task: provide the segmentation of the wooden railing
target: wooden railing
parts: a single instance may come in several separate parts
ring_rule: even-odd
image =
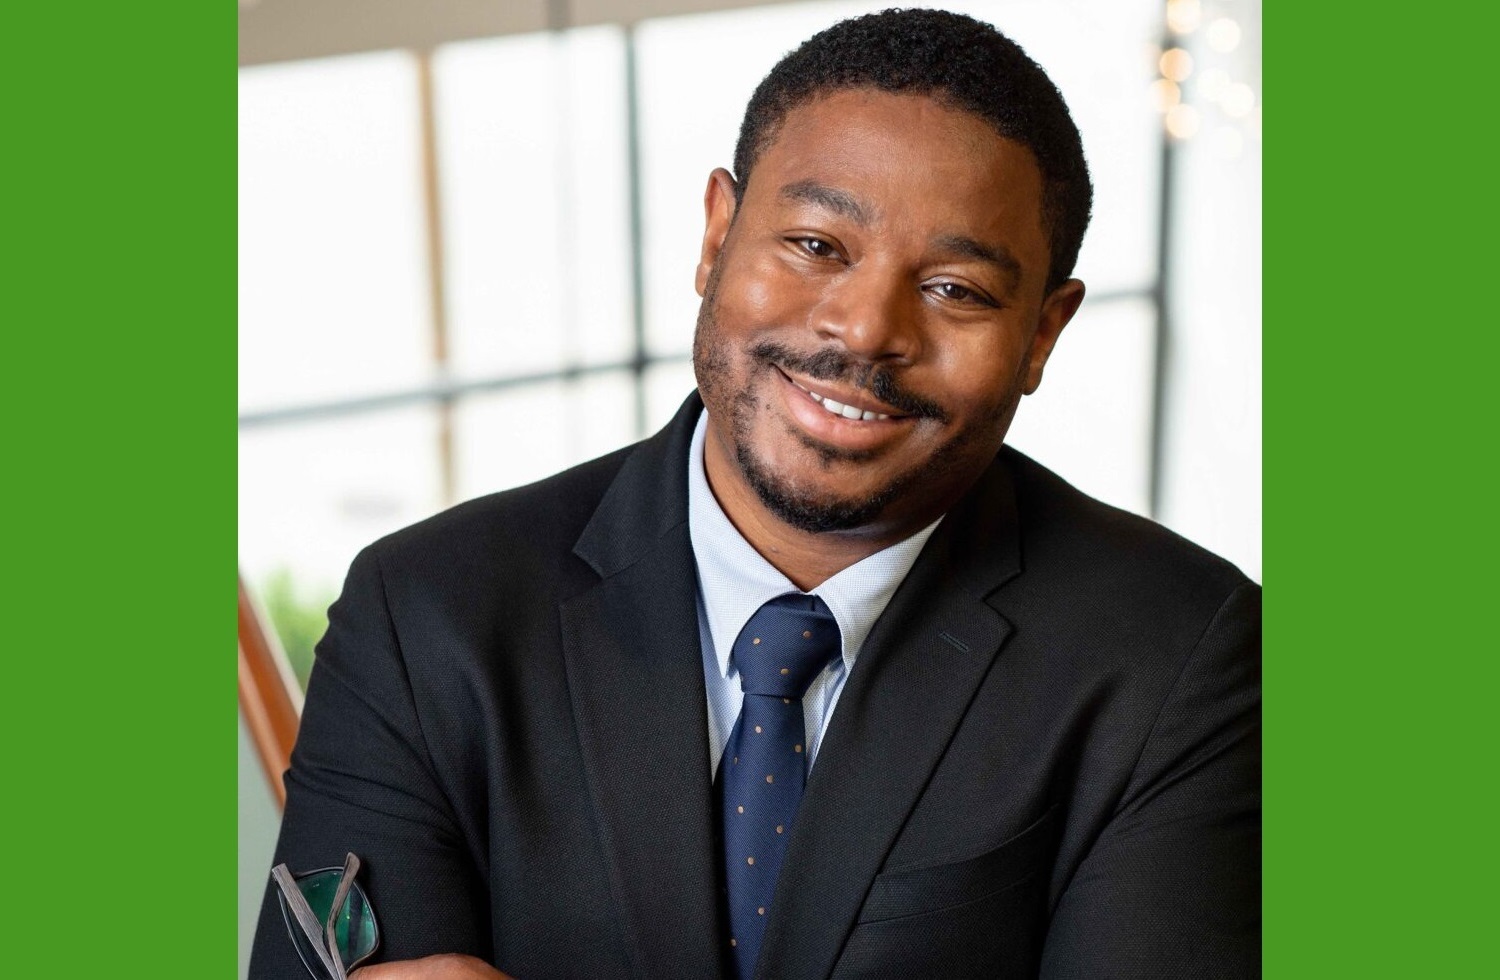
[[[238,585],[238,690],[239,704],[265,773],[279,806],[285,804],[285,792],[282,777],[288,767],[302,709],[302,694],[273,633],[266,626],[247,589],[244,579],[240,574]]]

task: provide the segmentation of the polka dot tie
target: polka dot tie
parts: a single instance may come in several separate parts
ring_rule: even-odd
[[[734,643],[732,654],[744,694],[742,711],[731,734],[719,770],[731,953],[737,978],[747,980],[753,975],[790,832],[805,786],[807,754],[802,697],[813,680],[841,650],[840,630],[826,604],[815,596],[787,594],[767,602],[750,619]]]

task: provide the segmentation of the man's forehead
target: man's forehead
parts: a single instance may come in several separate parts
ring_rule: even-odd
[[[983,169],[1002,156],[1011,170],[1019,166],[1040,172],[1035,154],[1029,147],[1002,134],[989,119],[942,98],[939,93],[889,92],[872,88],[851,88],[823,92],[788,108],[758,155],[754,170],[770,158],[814,167],[836,155],[848,162],[908,164],[924,160],[951,165],[966,156]],[[901,149],[902,159],[871,158],[871,151],[888,151],[896,146]]]
[[[790,110],[757,163],[750,184],[759,186],[762,205],[809,205],[837,214],[862,226],[876,223],[888,208],[902,209],[919,196],[923,207],[983,223],[988,214],[1005,221],[1041,219],[1042,177],[1032,150],[999,134],[986,119],[928,96],[867,90],[840,90]]]
[[[883,120],[885,128],[899,130],[910,125],[913,120],[932,115],[961,118],[972,124],[969,139],[975,142],[997,138],[1026,148],[1002,132],[995,122],[984,114],[966,106],[943,90],[889,90],[873,86],[856,85],[827,88],[808,93],[787,106],[767,133],[760,150],[762,155],[778,143],[788,130],[796,131],[805,127],[817,128],[817,124],[808,121],[828,115],[839,117],[854,113]]]

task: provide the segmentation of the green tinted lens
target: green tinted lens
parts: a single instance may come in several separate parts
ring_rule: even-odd
[[[376,949],[377,933],[375,919],[363,891],[356,882],[351,888],[335,921],[335,936],[341,960],[347,970],[370,955]],[[332,902],[338,889],[341,873],[341,869],[328,869],[297,878],[297,885],[320,923],[327,923]]]

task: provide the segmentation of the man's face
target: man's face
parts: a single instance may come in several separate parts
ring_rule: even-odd
[[[850,531],[895,540],[944,513],[972,485],[999,449],[1021,394],[1035,390],[1053,343],[1082,298],[1082,284],[1072,280],[1048,295],[1049,242],[1041,217],[1042,178],[1031,151],[999,136],[981,118],[922,96],[856,90],[831,93],[792,110],[757,162],[736,213],[730,177],[716,170],[706,191],[707,229],[696,284],[703,298],[694,346],[696,376],[711,421],[705,455],[710,483],[733,517],[733,500],[754,500],[782,522],[806,532]]]

